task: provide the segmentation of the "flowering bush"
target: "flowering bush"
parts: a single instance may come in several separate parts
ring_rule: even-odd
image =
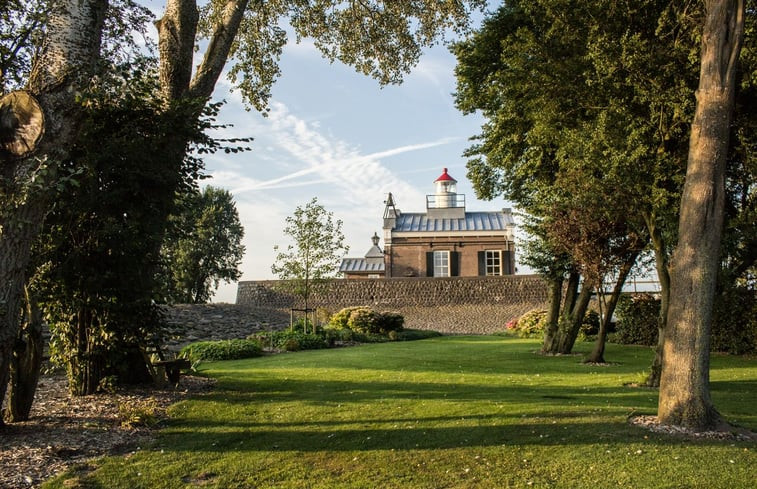
[[[520,317],[516,322],[515,330],[520,337],[526,337],[530,338],[539,337],[543,334],[547,321],[547,311],[543,310],[531,310]]]

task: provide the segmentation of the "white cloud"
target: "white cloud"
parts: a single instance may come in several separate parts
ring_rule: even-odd
[[[295,170],[283,175],[263,180],[251,178],[231,172],[216,172],[213,177],[230,185],[234,194],[239,195],[246,192],[277,189],[319,184],[326,184],[348,202],[361,204],[381,202],[385,193],[392,191],[401,193],[409,199],[421,198],[418,190],[399,177],[385,166],[381,160],[405,153],[448,144],[458,138],[444,138],[434,141],[397,147],[369,154],[361,154],[359,149],[327,133],[319,124],[306,121],[291,113],[283,103],[273,102],[271,111],[267,120],[269,134],[267,136],[279,152],[289,155],[297,164]]]

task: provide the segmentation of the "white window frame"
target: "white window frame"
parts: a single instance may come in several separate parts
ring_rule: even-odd
[[[433,277],[450,277],[450,251],[446,250],[434,250],[433,253]]]
[[[485,269],[485,276],[499,276],[503,275],[503,261],[502,250],[485,250],[485,257],[484,261]]]

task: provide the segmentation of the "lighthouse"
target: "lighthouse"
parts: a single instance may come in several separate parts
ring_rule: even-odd
[[[443,168],[443,173],[434,181],[435,187],[435,203],[437,208],[444,208],[455,207],[456,195],[456,187],[457,181],[449,175],[447,168]]]
[[[397,200],[394,194],[389,193],[384,201],[383,226],[384,245],[383,250],[378,246],[379,236],[376,232],[372,238],[373,246],[365,256],[360,258],[344,258],[340,270],[347,279],[366,278],[377,278],[383,274],[386,278],[432,277],[437,278],[511,275],[515,273],[514,221],[511,210],[506,208],[498,211],[467,211],[465,195],[457,193],[457,180],[444,168],[442,174],[433,181],[434,189],[432,194],[426,195],[426,212],[401,212],[396,206]]]
[[[458,194],[456,188],[457,180],[450,175],[447,168],[443,168],[443,173],[434,181],[435,191],[434,195],[427,195],[427,212],[431,217],[456,219],[465,217],[465,196]]]

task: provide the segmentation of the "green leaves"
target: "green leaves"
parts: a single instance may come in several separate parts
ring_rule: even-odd
[[[399,83],[418,61],[423,48],[434,44],[451,32],[460,33],[468,31],[471,12],[485,9],[486,0],[409,0],[399,1],[371,0],[347,2],[332,0],[301,1],[296,0],[249,1],[237,33],[231,33],[235,38],[228,57],[235,60],[229,71],[229,77],[246,102],[256,109],[265,113],[273,84],[280,74],[279,61],[283,47],[288,41],[287,30],[293,30],[297,42],[305,38],[312,38],[316,48],[330,61],[339,61],[355,68],[357,72],[373,77],[382,85]],[[211,37],[229,3],[224,1],[211,1],[202,9],[199,32],[202,37]]]
[[[298,206],[292,216],[287,217],[284,232],[292,241],[283,252],[278,245],[273,248],[278,252],[275,263],[271,267],[273,273],[286,282],[284,286],[292,292],[303,297],[306,306],[311,286],[335,275],[341,259],[349,248],[344,245],[344,236],[342,232],[342,220],[333,220],[333,214],[329,212],[314,198],[304,206]]]
[[[630,225],[637,233],[644,229],[641,214],[661,216],[674,227],[675,213],[687,151],[688,126],[693,108],[691,96],[698,72],[688,57],[696,25],[680,21],[681,12],[667,2],[652,0],[629,2],[566,0],[539,0],[532,2],[511,1],[491,15],[471,38],[452,47],[458,59],[456,104],[465,113],[481,110],[486,120],[476,144],[467,151],[469,176],[478,195],[489,199],[501,195],[515,202],[521,210],[536,217],[533,224],[544,228],[540,239],[558,242],[530,247],[540,255],[534,260],[544,269],[545,249],[557,256],[561,248],[584,266],[588,257],[604,253],[609,245],[625,233],[621,226]]]
[[[170,218],[170,228],[163,246],[161,253],[165,261],[162,278],[166,286],[165,297],[169,302],[184,303],[206,303],[221,281],[236,281],[242,276],[239,268],[245,249],[241,243],[244,233],[232,195],[226,190],[208,186],[201,192],[191,192],[179,202],[178,213]]]

